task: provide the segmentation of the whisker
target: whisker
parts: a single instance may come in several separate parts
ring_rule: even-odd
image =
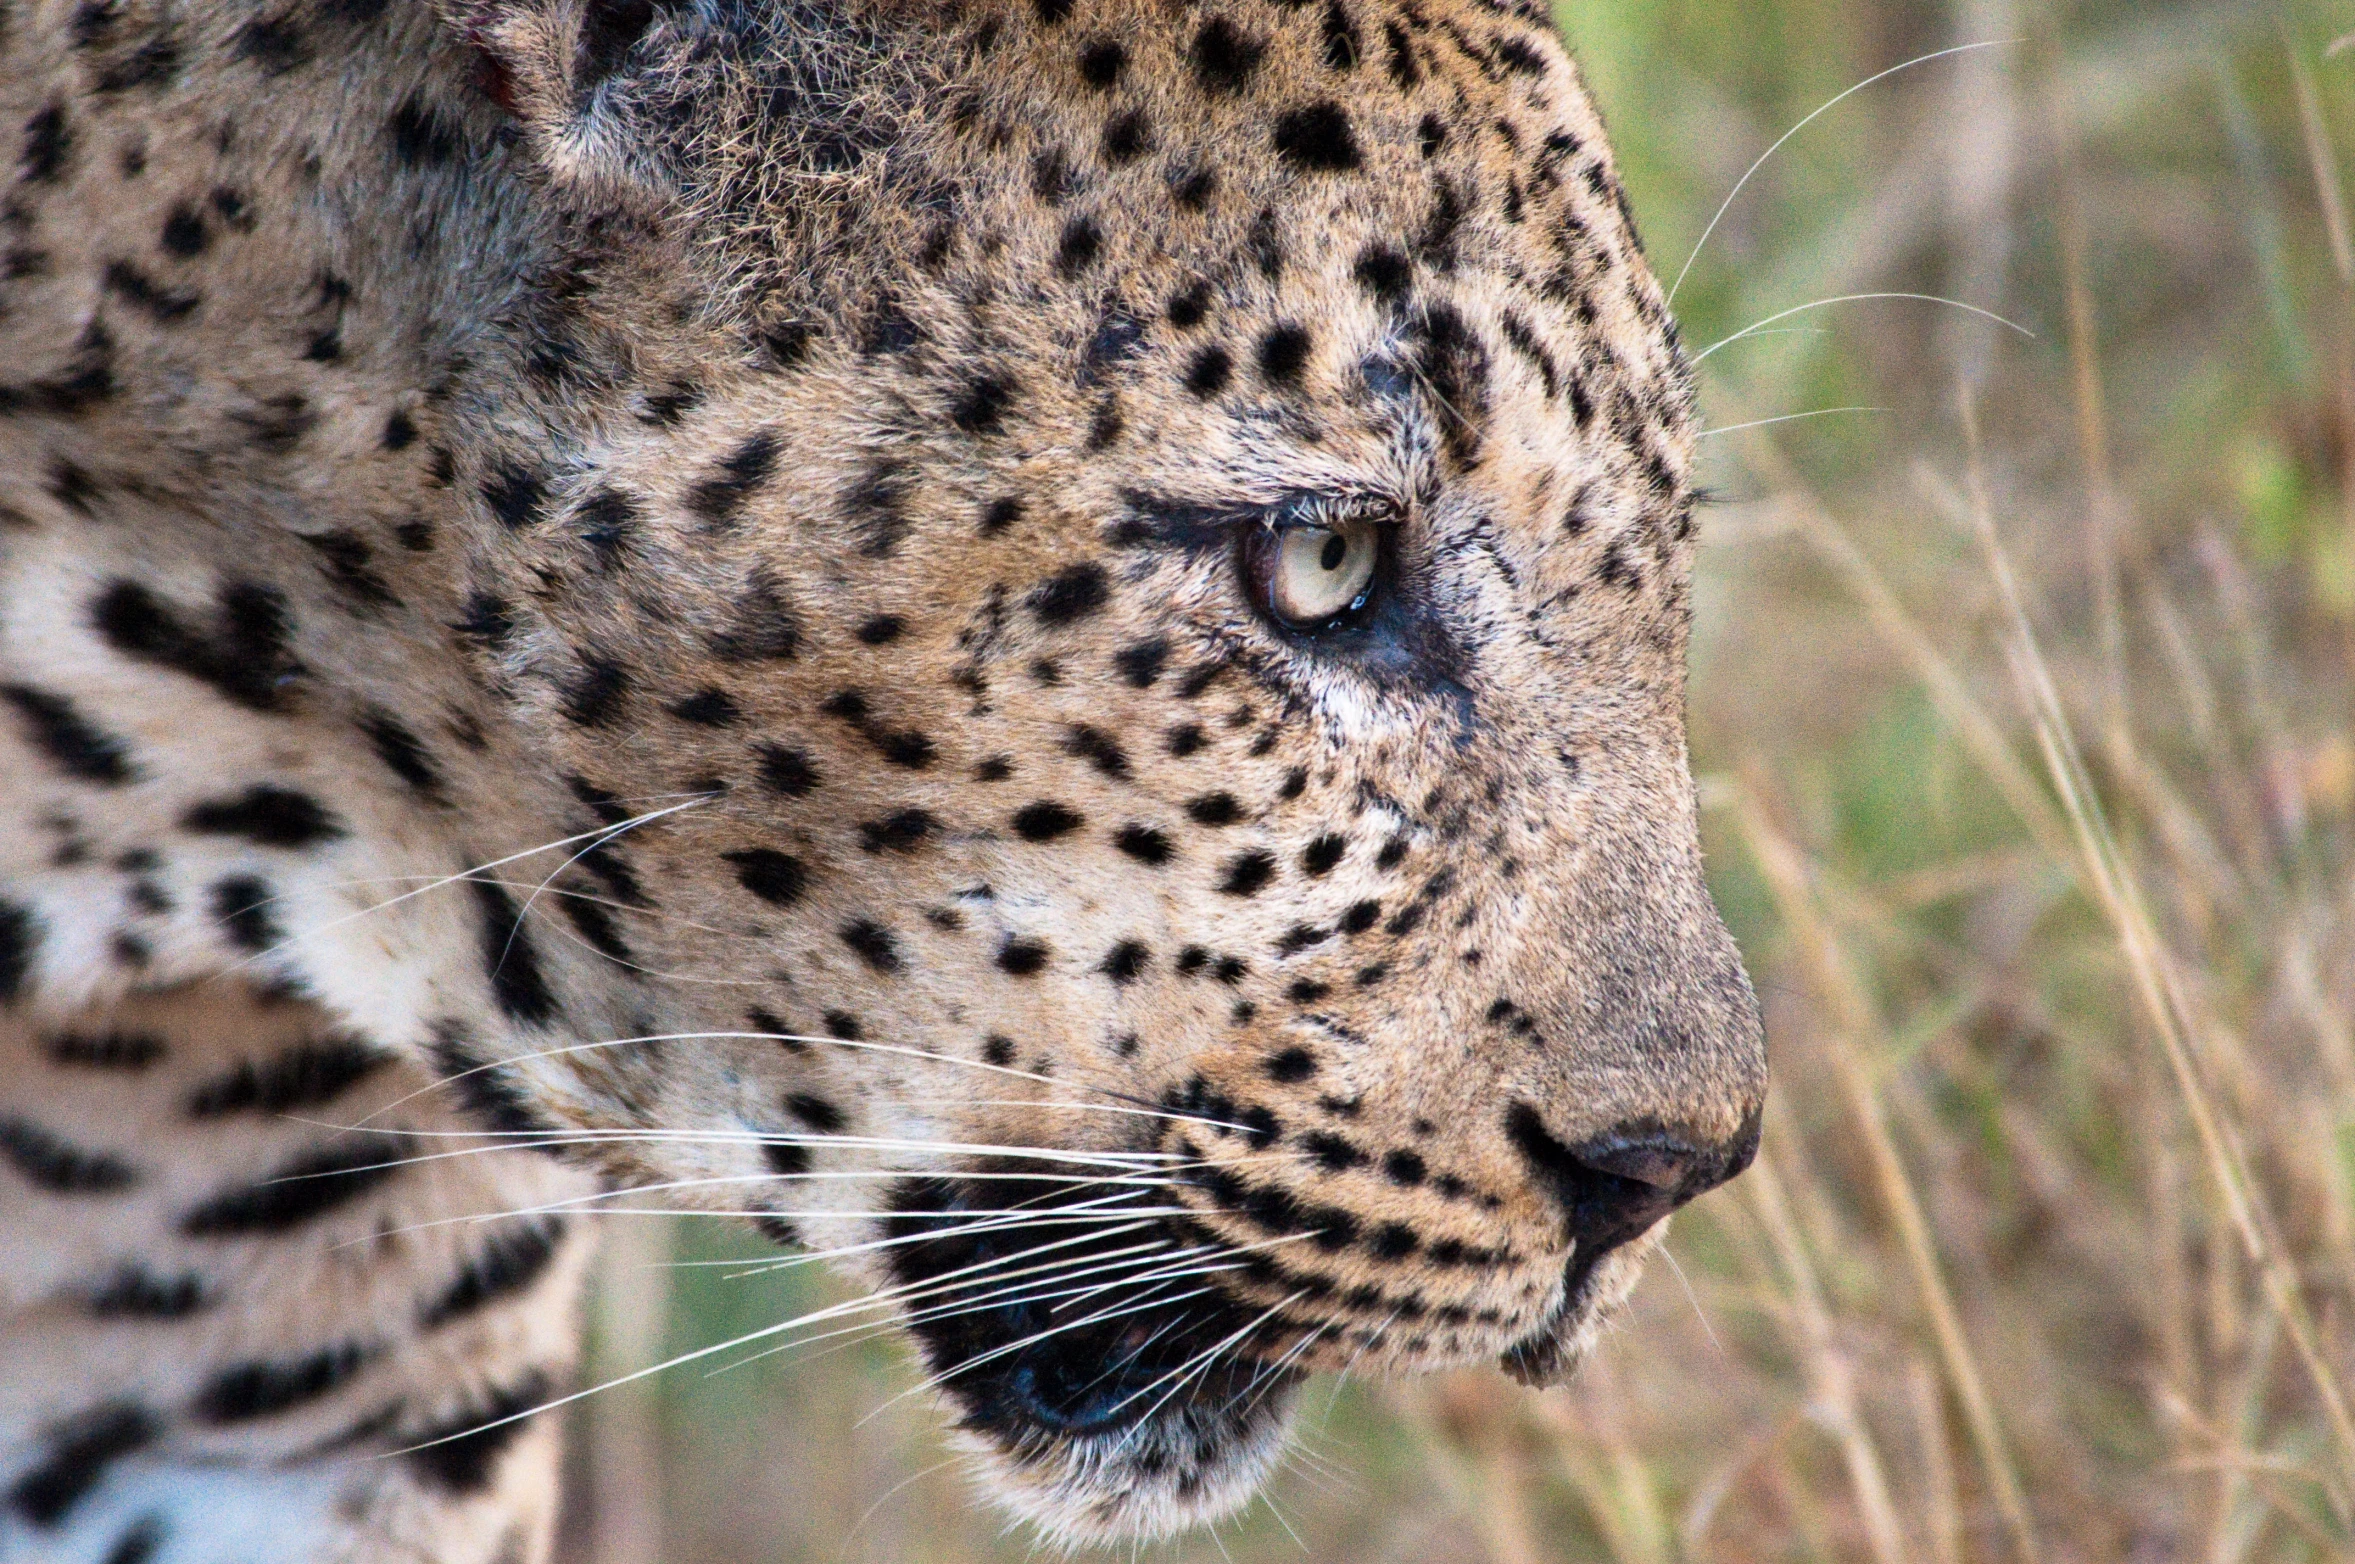
[[[815,1045],[907,1057],[1012,1077],[1050,1086],[1063,1085],[1048,1075],[908,1046],[790,1033],[727,1030],[654,1034],[565,1045],[495,1059],[436,1080],[382,1106],[359,1122],[363,1124],[430,1091],[476,1074],[506,1066],[610,1048],[670,1042],[724,1040],[767,1041]],[[1116,1104],[1062,1103],[1063,1107],[1135,1116],[1215,1130],[1249,1133],[1249,1126],[1153,1108]],[[1125,1096],[1105,1089],[1108,1095]],[[1021,1102],[1020,1106],[1044,1106]]]
[[[1720,350],[1742,340],[1763,328],[1800,314],[1838,304],[1879,300],[1896,300],[1928,303],[1960,310],[2006,328],[2030,340],[2035,340],[2036,334],[2028,328],[1986,309],[1942,296],[1900,291],[1879,291],[1850,294],[1817,300],[1781,311],[1725,337],[1692,357],[1691,364],[1696,367]]]
[[[1875,74],[1834,96],[1795,124],[1762,153],[1736,183],[1713,216],[1668,291],[1665,303],[1671,307],[1701,252],[1747,184],[1780,149],[1815,120],[1850,97],[1891,76],[1947,57],[1981,50],[2014,46],[2020,39],[1986,41],[1950,47],[1913,58]]]
[[[1842,406],[1752,420],[1727,426],[1712,427],[1698,431],[1695,438],[1699,439],[1770,426],[1840,414],[1857,413],[1889,413],[1894,409],[1874,406]]]
[[[235,972],[278,952],[421,895],[474,879],[488,871],[595,837],[592,848],[647,823],[704,804],[719,795],[706,793],[692,796],[687,801],[616,823],[525,849],[454,874],[430,879],[407,892],[309,928],[232,964],[227,970]]]

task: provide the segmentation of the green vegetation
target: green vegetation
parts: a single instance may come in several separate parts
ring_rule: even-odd
[[[1777,153],[1724,216],[1676,301],[1696,352],[1795,305],[1860,292],[1941,294],[2018,320],[2033,340],[1940,305],[1881,300],[1812,309],[1707,358],[1705,407],[1717,427],[1833,407],[1877,408],[1713,435],[1692,723],[1718,889],[1768,1004],[1778,1085],[1759,1170],[1681,1216],[1627,1323],[1576,1385],[1536,1396],[1488,1373],[1316,1394],[1307,1454],[1243,1523],[1155,1554],[1178,1560],[1458,1561],[2325,1559],[2355,1553],[2355,417],[2355,263],[2338,163],[2355,155],[2355,53],[2327,52],[2355,9],[2111,0],[1573,0],[1562,14],[1608,113],[1656,264],[1674,278],[1724,195],[1774,138],[1835,94],[1913,56],[1971,41],[2013,41],[1906,70],[1834,107]],[[1022,1559],[1030,1546],[971,1508],[907,1368],[885,1347],[820,1344],[707,1376],[703,1364],[589,1405],[591,1433],[656,1417],[666,1561]],[[675,1272],[675,1350],[781,1318],[831,1286],[701,1264]],[[732,1238],[684,1226],[680,1255],[710,1262]]]

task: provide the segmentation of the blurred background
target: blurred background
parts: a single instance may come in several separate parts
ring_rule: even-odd
[[[1780,146],[1723,213],[1675,301],[1704,370],[1708,483],[1691,722],[1715,885],[1768,1005],[1776,1094],[1757,1171],[1680,1216],[1627,1321],[1574,1386],[1535,1395],[1487,1371],[1413,1384],[1316,1386],[1299,1455],[1262,1504],[1218,1533],[1145,1552],[1171,1561],[2305,1560],[2355,1555],[2355,302],[2355,256],[2341,166],[2355,147],[2355,1],[1567,0],[1560,15],[1607,113],[1656,268],[1674,280],[1746,168],[1826,101],[1920,55],[1986,42],[1864,85]],[[1020,1560],[1037,1549],[973,1502],[896,1347],[823,1341],[763,1356],[730,1351],[577,1405],[567,1564]],[[838,1296],[821,1276],[746,1267],[761,1248],[713,1224],[614,1216],[594,1314],[596,1365],[615,1374],[762,1327]],[[1856,294],[1932,294],[2009,318],[2032,338],[1947,305]]]

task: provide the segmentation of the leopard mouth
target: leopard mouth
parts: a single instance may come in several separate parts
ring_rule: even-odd
[[[1227,1514],[1248,1500],[1282,1448],[1303,1374],[1282,1364],[1282,1340],[1295,1331],[1272,1311],[1233,1297],[1219,1277],[1240,1267],[1228,1250],[1156,1201],[1074,1197],[1066,1184],[1002,1174],[987,1184],[927,1177],[894,1191],[890,1254],[906,1323],[939,1390],[957,1410],[959,1428],[1000,1480],[992,1485],[1005,1502],[1053,1536],[1075,1543],[1163,1535]]]

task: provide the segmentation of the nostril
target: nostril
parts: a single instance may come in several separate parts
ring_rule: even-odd
[[[1572,1146],[1551,1135],[1534,1105],[1519,1102],[1507,1112],[1506,1127],[1509,1138],[1562,1209],[1581,1264],[1589,1265],[1605,1252],[1642,1234],[1680,1205],[1737,1172],[1737,1157],[1699,1149],[1654,1125],[1634,1126]]]
[[[1663,1191],[1674,1191],[1686,1182],[1697,1158],[1690,1149],[1661,1137],[1630,1142],[1600,1141],[1578,1149],[1572,1154],[1589,1169],[1621,1179],[1629,1180]]]

